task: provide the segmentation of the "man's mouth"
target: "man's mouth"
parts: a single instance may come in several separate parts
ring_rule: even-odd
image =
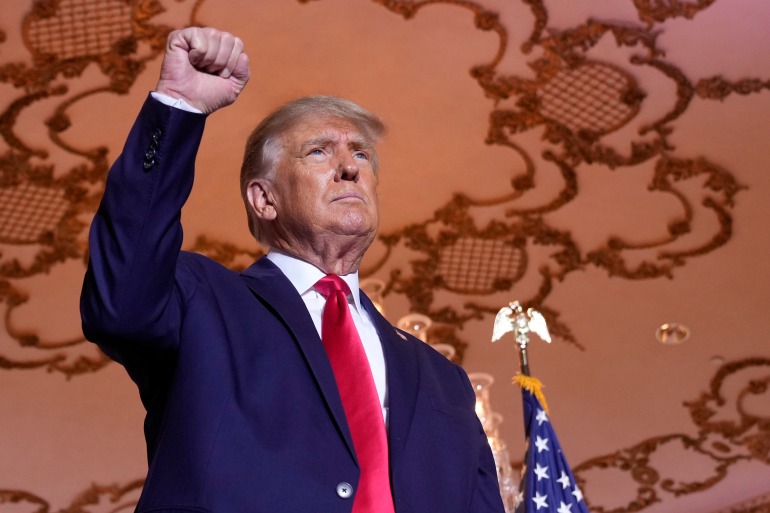
[[[341,201],[356,200],[360,201],[365,202],[363,196],[356,192],[347,192],[336,197],[333,201]]]

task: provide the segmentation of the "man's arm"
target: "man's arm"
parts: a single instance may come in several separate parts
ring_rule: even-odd
[[[494,458],[483,429],[479,435],[483,437],[482,448],[480,452],[478,473],[476,485],[470,509],[470,513],[503,513],[504,509],[499,486]]]
[[[130,133],[123,152],[109,173],[102,202],[91,227],[90,240],[90,260],[81,298],[81,309],[84,331],[89,339],[108,345],[126,340],[161,340],[172,327],[179,311],[174,288],[175,268],[182,241],[180,213],[192,187],[194,163],[206,115],[189,113],[148,100]],[[190,28],[170,33],[156,91],[171,98],[181,99],[206,114],[233,103],[249,78],[248,62],[240,40],[229,34],[210,29]],[[106,347],[112,356],[116,355],[113,347]]]

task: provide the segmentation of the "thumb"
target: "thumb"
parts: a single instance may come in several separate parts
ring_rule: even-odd
[[[249,59],[247,53],[241,53],[237,60],[235,65],[231,72],[230,78],[244,86],[250,77]]]

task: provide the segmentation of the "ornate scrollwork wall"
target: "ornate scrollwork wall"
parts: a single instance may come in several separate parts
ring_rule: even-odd
[[[459,363],[469,345],[462,332],[469,321],[488,320],[500,307],[494,295],[511,291],[528,273],[537,275],[533,294],[517,299],[543,313],[555,338],[583,351],[587,348],[548,299],[569,274],[594,268],[621,280],[656,280],[675,277],[678,270],[732,242],[737,197],[745,188],[729,169],[702,156],[681,154],[674,143],[676,123],[696,101],[721,101],[730,96],[768,94],[770,80],[759,76],[731,80],[720,75],[693,78],[668,59],[659,41],[661,23],[676,19],[692,20],[716,0],[662,2],[633,0],[639,24],[592,20],[559,30],[549,26],[550,4],[543,0],[521,0],[533,17],[529,35],[519,48],[512,47],[508,30],[500,16],[479,0],[369,0],[408,22],[437,4],[470,12],[476,29],[496,37],[494,54],[468,71],[490,103],[487,131],[478,138],[513,153],[523,165],[510,178],[510,187],[491,197],[477,197],[465,190],[456,192],[428,217],[379,235],[383,255],[362,272],[362,276],[386,275],[385,294],[404,298],[412,311],[429,315],[436,323],[430,336],[455,346]],[[0,296],[4,311],[4,330],[14,346],[0,349],[0,371],[32,371],[43,369],[73,378],[103,369],[110,361],[80,338],[51,339],[14,323],[15,312],[31,299],[18,283],[68,263],[87,260],[87,222],[97,207],[111,158],[106,146],[76,147],[65,136],[75,122],[70,112],[88,97],[99,94],[126,95],[149,64],[161,54],[170,26],[158,21],[168,6],[157,0],[38,0],[31,3],[20,27],[0,26],[0,53],[11,30],[19,30],[29,60],[0,63],[0,80],[5,95],[0,116]],[[592,504],[593,511],[615,513],[641,511],[666,497],[698,493],[723,480],[733,465],[748,459],[770,465],[770,416],[747,407],[748,400],[767,395],[769,359],[753,358],[724,364],[698,399],[685,403],[697,432],[660,435],[578,464],[574,470],[590,498],[591,476],[602,470],[625,473],[637,491],[621,508]],[[633,234],[614,233],[596,247],[582,247],[574,234],[553,223],[551,215],[572,204],[579,196],[579,176],[596,166],[620,173],[646,166],[652,169],[648,192],[672,198],[680,213],[656,236],[641,241]],[[60,512],[126,511],[135,503],[141,480],[121,485],[92,485]],[[682,483],[651,464],[656,452],[673,445],[698,455],[712,471],[707,478]],[[262,252],[207,235],[199,237],[190,248],[237,269]],[[48,512],[55,506],[33,492],[0,489],[0,503],[35,511]],[[45,108],[44,144],[21,123],[26,112]],[[560,177],[552,195],[527,202],[544,172]],[[759,368],[765,374],[744,380],[733,404],[721,392],[726,380],[739,380]],[[216,0],[200,0],[188,3],[189,18],[177,20],[176,25],[198,24],[201,7]],[[502,62],[516,51],[529,73],[515,74],[505,70]],[[536,131],[546,147],[536,154],[520,140]],[[97,69],[101,84],[82,89],[80,79]],[[670,86],[659,91],[645,89],[641,77],[651,77]],[[406,251],[413,255],[407,266],[391,267],[392,260]],[[737,420],[721,420],[720,412],[732,408]],[[694,220],[705,215],[714,220],[705,229]],[[448,303],[440,297],[446,293],[464,300]],[[742,511],[767,511],[767,502]],[[501,212],[487,222],[479,212]],[[616,53],[607,59],[608,40]],[[325,0],[297,0],[301,5]]]
[[[600,513],[614,513],[639,511],[660,501],[665,496],[680,496],[699,492],[709,488],[726,478],[732,466],[748,460],[770,463],[770,418],[767,406],[770,395],[770,358],[753,358],[723,364],[710,381],[708,390],[695,400],[684,402],[696,430],[695,434],[677,433],[656,436],[610,454],[593,458],[579,464],[573,469],[578,480],[582,481],[586,493],[590,498],[590,475],[597,471],[620,471],[630,479],[636,489],[636,495],[629,497],[623,506],[611,508],[591,503],[591,510]],[[667,475],[665,470],[655,466],[655,455],[672,448],[684,457],[688,454],[696,458],[701,469],[707,469],[705,478],[689,479]],[[725,394],[728,383],[733,389],[728,400]],[[763,507],[770,507],[770,501],[765,501]],[[766,408],[757,408],[762,403]]]
[[[460,191],[429,218],[379,236],[387,255],[362,274],[374,275],[401,246],[422,255],[409,268],[392,270],[385,293],[405,294],[412,310],[432,316],[445,329],[461,329],[466,321],[495,311],[497,306],[471,301],[462,309],[434,305],[434,292],[443,290],[479,298],[512,288],[532,264],[528,258],[529,246],[546,246],[555,250],[547,262],[537,262],[542,281],[536,295],[521,299],[544,312],[557,338],[582,347],[546,301],[555,284],[571,273],[595,265],[611,275],[634,280],[670,277],[691,258],[704,255],[729,242],[736,195],[742,188],[729,171],[701,157],[678,156],[671,141],[672,122],[683,114],[694,97],[718,101],[733,93],[754,95],[770,88],[770,81],[751,77],[733,83],[719,76],[700,78],[695,84],[673,64],[666,62],[655,32],[648,26],[615,25],[591,20],[575,28],[543,35],[549,15],[544,2],[528,1],[536,24],[521,52],[534,73],[534,78],[509,75],[497,70],[508,49],[508,32],[495,13],[476,3],[447,0],[438,2],[374,1],[408,20],[432,4],[441,3],[472,11],[478,30],[493,32],[498,38],[498,52],[488,61],[469,71],[495,106],[490,113],[486,143],[512,149],[526,165],[522,173],[511,178],[511,189],[498,197],[476,199]],[[20,27],[33,63],[7,63],[0,66],[0,81],[12,85],[17,93],[0,117],[0,131],[9,147],[0,157],[1,243],[35,248],[34,258],[0,257],[0,297],[6,305],[6,329],[22,346],[52,349],[78,342],[48,343],[29,333],[19,334],[10,323],[13,310],[27,299],[12,285],[12,280],[46,272],[65,260],[86,258],[85,219],[95,210],[109,163],[106,147],[74,148],[60,137],[73,124],[67,110],[87,96],[105,92],[126,93],[148,61],[157,58],[170,27],[151,23],[164,9],[159,2],[49,0],[35,2]],[[597,248],[581,249],[570,233],[549,225],[548,215],[568,205],[578,194],[577,175],[586,163],[620,170],[649,163],[656,169],[649,190],[670,195],[680,203],[682,215],[655,239],[635,242],[618,233]],[[619,149],[604,139],[636,119],[649,95],[638,85],[634,73],[646,69],[664,77],[675,85],[676,97],[665,99],[671,107],[662,115],[638,128],[638,139]],[[58,98],[45,125],[51,143],[79,160],[68,169],[60,169],[45,149],[32,147],[14,127],[20,113],[39,102]],[[533,187],[540,167],[554,167],[562,177],[561,190],[539,205],[523,208],[516,205]],[[678,16],[690,18],[712,2],[663,7],[656,3],[635,2],[641,21],[651,23]],[[681,249],[671,249],[693,232],[693,217],[699,209],[716,217],[719,226],[706,242]],[[27,361],[0,360],[4,367],[46,367],[72,375],[97,369],[104,361],[63,366],[53,356]],[[610,35],[619,49],[631,48],[635,52],[622,67],[592,58],[592,49],[604,35]],[[97,65],[107,84],[71,95],[67,82],[77,80],[91,63]],[[204,237],[195,249],[207,249],[225,264],[232,264],[232,252],[256,255],[255,251],[218,243]],[[540,128],[550,148],[536,156],[515,141],[518,134]],[[473,211],[505,206],[505,216],[478,227]],[[705,198],[698,204],[678,186],[690,180],[702,180]],[[625,255],[645,249],[650,256],[630,263]],[[457,340],[460,361],[465,344]],[[196,3],[193,15],[204,2]]]

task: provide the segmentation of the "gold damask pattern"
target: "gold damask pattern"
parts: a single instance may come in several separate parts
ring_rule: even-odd
[[[35,53],[41,55],[49,55],[58,60],[96,56],[108,53],[113,45],[123,39],[131,37],[132,31],[132,19],[130,5],[125,1],[115,0],[111,1],[95,0],[91,1],[61,0],[55,5],[49,4],[40,4],[39,16],[27,17],[23,30],[29,48]],[[45,7],[49,8],[44,15],[43,11]],[[98,23],[92,22],[99,19]]]
[[[573,471],[586,496],[591,498],[591,472],[611,470],[624,473],[636,489],[636,495],[628,497],[625,505],[614,508],[606,508],[599,504],[589,504],[593,513],[623,513],[639,511],[660,501],[666,495],[680,496],[701,491],[714,486],[724,479],[732,466],[750,460],[770,464],[770,393],[770,358],[751,358],[722,365],[710,382],[709,391],[701,393],[698,399],[684,403],[697,430],[697,434],[676,433],[654,437],[608,455],[593,458],[574,467]],[[708,477],[697,479],[686,479],[676,476],[667,476],[663,470],[655,466],[655,454],[673,450],[689,460],[697,458],[697,469],[709,470]],[[744,511],[757,511],[755,504]],[[757,404],[765,406],[758,409]]]
[[[385,292],[406,295],[411,310],[429,315],[456,347],[459,362],[466,346],[455,333],[469,320],[495,313],[497,306],[482,302],[483,296],[509,289],[529,271],[531,248],[542,245],[552,249],[550,260],[537,263],[540,283],[534,296],[519,299],[543,312],[557,338],[583,348],[547,301],[554,286],[569,274],[592,265],[605,269],[608,274],[634,280],[670,277],[692,257],[703,255],[730,241],[734,198],[741,187],[728,171],[702,158],[678,158],[670,142],[673,122],[685,112],[694,97],[720,100],[730,94],[754,94],[770,88],[770,81],[750,78],[732,83],[718,76],[701,78],[695,84],[665,58],[657,43],[657,33],[648,26],[615,25],[593,21],[559,32],[546,30],[549,15],[543,1],[525,0],[534,16],[533,31],[521,50],[535,74],[535,79],[503,74],[496,70],[509,48],[507,31],[496,14],[474,2],[454,0],[371,0],[409,20],[431,5],[446,4],[472,11],[477,29],[494,33],[500,44],[490,60],[469,70],[493,104],[486,142],[511,149],[525,162],[524,172],[511,178],[511,190],[495,198],[473,198],[459,192],[430,218],[379,237],[387,251],[382,260],[361,274],[370,275],[382,268],[393,253],[405,248],[420,254],[407,269],[392,269]],[[170,27],[150,23],[164,8],[156,0],[38,0],[23,21],[22,32],[34,64],[8,63],[0,66],[0,81],[13,85],[20,92],[0,116],[0,131],[10,149],[0,156],[0,186],[5,222],[0,225],[1,242],[37,247],[37,254],[29,261],[0,257],[0,299],[5,305],[6,329],[22,346],[53,350],[78,341],[42,341],[34,333],[21,333],[10,324],[13,310],[28,301],[13,285],[13,280],[45,272],[66,260],[85,258],[85,221],[98,202],[109,162],[105,147],[73,148],[59,136],[72,125],[67,110],[87,96],[106,91],[126,93],[148,61],[157,58]],[[602,246],[581,251],[569,233],[549,225],[545,218],[578,197],[577,177],[582,165],[593,164],[619,170],[651,162],[656,166],[649,189],[670,195],[680,203],[682,214],[657,239],[634,243],[620,235],[610,236]],[[638,87],[634,71],[651,69],[672,82],[677,93],[668,112],[638,129],[639,137],[625,149],[606,144],[605,137],[634,121],[648,94]],[[70,169],[58,169],[45,150],[31,147],[14,129],[20,113],[41,101],[62,97],[46,122],[50,142],[81,160]],[[635,1],[640,19],[650,25],[674,17],[691,18],[712,2],[682,2],[666,3]],[[47,368],[71,375],[98,369],[106,362],[101,359],[62,363],[60,354],[23,361],[0,355],[0,367]],[[522,208],[516,203],[535,187],[535,174],[548,167],[556,169],[564,181],[560,191],[539,205]],[[705,243],[684,249],[666,250],[691,234],[694,215],[705,211],[717,219],[718,227]],[[594,59],[592,49],[605,34],[613,38],[618,48],[636,50],[623,67]],[[92,63],[96,63],[109,85],[69,95],[69,85]],[[516,141],[517,134],[541,129],[551,148],[534,156]],[[441,289],[475,297],[461,310],[435,302],[435,293]],[[678,185],[705,177],[706,200],[697,205]],[[474,211],[504,205],[505,217],[477,227]],[[229,253],[257,254],[240,248],[214,249],[208,244],[208,252],[228,264]],[[201,0],[192,7],[191,22],[196,23]]]
[[[36,356],[22,359],[0,354],[0,368],[13,369],[44,368],[71,376],[97,370],[109,362],[105,356],[68,358],[62,349],[84,343],[83,337],[61,341],[44,340],[36,334],[17,329],[11,322],[14,310],[28,301],[26,295],[14,286],[13,280],[50,272],[52,268],[72,259],[85,260],[87,252],[85,237],[88,219],[98,205],[111,158],[104,147],[77,148],[67,143],[59,136],[72,125],[68,109],[90,95],[107,92],[125,94],[149,61],[155,59],[164,46],[169,27],[149,24],[148,20],[162,12],[162,6],[156,0],[37,0],[22,22],[22,35],[32,61],[0,64],[0,83],[11,84],[17,92],[0,113],[0,134],[9,148],[0,157],[0,196],[3,200],[0,242],[34,248],[34,257],[25,260],[0,254],[0,300],[5,306],[5,330],[22,348],[35,349]],[[43,127],[53,145],[76,158],[78,163],[67,169],[60,168],[46,150],[34,147],[17,130],[17,121],[25,109],[35,108],[38,102],[47,102],[54,106]],[[105,85],[74,93],[70,89],[88,66],[95,64],[106,79]]]
[[[137,503],[144,481],[139,479],[121,486],[116,484],[106,486],[94,484],[84,491],[67,507],[54,510],[60,513],[127,513],[133,511]],[[13,490],[0,490],[0,505],[10,505],[15,513],[48,513],[52,511],[52,505],[44,498],[27,491]]]
[[[472,198],[459,192],[429,219],[380,236],[389,251],[383,260],[367,272],[380,270],[392,252],[403,246],[422,255],[411,261],[411,274],[403,269],[392,270],[385,292],[406,295],[412,310],[428,315],[439,324],[460,328],[469,320],[496,313],[499,306],[469,300],[463,310],[436,304],[435,293],[440,290],[457,291],[455,272],[447,274],[446,256],[451,250],[454,261],[466,262],[467,267],[484,268],[488,262],[475,257],[474,250],[458,251],[458,241],[476,241],[472,248],[495,242],[506,246],[517,265],[503,266],[495,277],[481,271],[476,285],[464,283],[460,291],[477,297],[510,289],[527,271],[529,247],[551,246],[551,260],[537,263],[541,281],[535,296],[519,299],[544,313],[555,337],[582,348],[566,324],[560,322],[558,313],[546,305],[553,286],[569,274],[592,265],[602,268],[610,275],[634,280],[673,277],[676,268],[685,265],[690,258],[707,254],[730,240],[734,199],[741,187],[729,172],[702,158],[677,157],[669,140],[674,130],[672,123],[684,113],[696,93],[704,99],[720,99],[732,92],[755,93],[768,88],[768,83],[752,78],[732,84],[718,77],[702,78],[695,87],[680,69],[662,59],[664,54],[657,46],[657,33],[649,28],[589,21],[571,29],[542,35],[549,16],[543,2],[526,1],[537,19],[531,36],[522,49],[524,54],[538,54],[528,62],[536,75],[535,79],[503,74],[496,70],[507,48],[507,31],[495,14],[472,2],[447,1],[438,3],[454,4],[474,12],[477,28],[498,34],[499,50],[488,63],[475,66],[470,73],[497,106],[491,113],[486,142],[513,149],[527,165],[524,173],[511,179],[511,191],[498,198]],[[545,217],[573,201],[578,194],[577,175],[585,164],[602,165],[612,169],[630,168],[651,162],[656,166],[649,190],[671,195],[681,206],[682,217],[670,223],[667,232],[652,240],[631,243],[621,235],[611,236],[602,246],[581,252],[571,234],[549,225]],[[634,77],[635,70],[651,70],[674,84],[676,93],[668,112],[638,129],[638,140],[630,141],[628,149],[618,149],[605,142],[605,137],[633,121],[648,94],[640,89]],[[536,160],[553,167],[562,175],[563,188],[542,204],[522,209],[516,203],[535,187]],[[710,3],[668,3],[664,10],[658,3],[636,2],[641,20],[651,22],[677,16],[690,18]],[[591,51],[605,35],[613,37],[617,48],[635,50],[624,68],[595,60]],[[693,217],[704,211],[717,218],[717,230],[702,244],[674,250],[693,230]],[[532,155],[516,141],[516,135],[538,128],[552,147],[539,156]],[[408,19],[433,2],[377,1]],[[506,205],[506,217],[477,227],[473,210]],[[686,181],[704,179],[706,199],[697,205],[683,190]],[[457,348],[461,359],[465,344]],[[651,256],[639,260],[638,253]]]
[[[538,108],[544,118],[555,120],[574,133],[585,131],[597,134],[607,134],[628,123],[638,112],[639,102],[628,98],[629,91],[634,90],[635,84],[633,78],[618,68],[602,63],[592,62],[561,70],[538,89]]]
[[[467,321],[491,317],[500,307],[484,298],[511,289],[531,269],[533,248],[547,248],[548,260],[536,262],[539,283],[533,296],[518,299],[545,314],[553,336],[578,348],[584,348],[548,301],[550,294],[568,274],[594,266],[613,276],[632,280],[670,278],[693,257],[701,257],[731,241],[735,197],[742,188],[729,171],[701,157],[680,157],[671,142],[675,121],[685,113],[694,99],[721,100],[732,94],[755,94],[770,91],[770,80],[752,77],[731,81],[720,76],[691,78],[668,60],[659,45],[657,24],[675,18],[691,19],[715,0],[673,1],[633,0],[641,25],[616,24],[591,20],[566,30],[549,30],[549,13],[543,0],[520,0],[534,14],[531,32],[519,50],[535,76],[513,76],[497,69],[510,49],[507,30],[496,13],[475,2],[464,0],[370,0],[409,21],[431,5],[441,4],[471,11],[477,29],[497,36],[497,51],[469,72],[492,103],[486,134],[479,134],[487,143],[513,151],[525,165],[521,173],[510,178],[511,189],[496,197],[480,198],[458,192],[430,217],[379,237],[386,250],[381,260],[362,272],[363,277],[384,269],[392,256],[406,249],[417,255],[406,268],[392,269],[384,293],[404,295],[413,311],[428,315],[435,321],[431,337],[456,346],[459,362],[467,345],[459,335]],[[68,111],[88,96],[101,93],[126,94],[148,62],[160,56],[170,27],[152,22],[165,9],[159,0],[37,0],[20,27],[31,61],[0,64],[0,81],[17,93],[0,111],[0,136],[9,148],[0,154],[0,243],[31,248],[35,254],[26,260],[0,254],[0,292],[6,331],[21,349],[36,349],[34,358],[0,354],[0,369],[45,369],[73,376],[98,370],[109,363],[104,355],[70,357],[69,349],[84,345],[84,339],[48,340],[12,325],[13,311],[29,300],[14,281],[48,272],[67,261],[85,261],[87,221],[98,204],[111,157],[104,147],[74,147],[61,136],[73,125]],[[590,498],[590,474],[600,468],[625,471],[639,492],[621,508],[609,509],[593,503],[594,511],[618,513],[643,510],[666,494],[680,495],[700,491],[721,481],[731,466],[748,458],[770,464],[770,419],[745,409],[744,399],[767,393],[769,377],[748,381],[734,404],[740,421],[713,421],[727,400],[719,394],[723,381],[751,368],[768,366],[768,360],[754,359],[723,366],[704,396],[686,405],[699,431],[697,435],[675,434],[651,438],[632,447],[582,463],[574,469]],[[570,233],[549,224],[547,216],[577,199],[579,175],[588,164],[621,171],[645,164],[655,166],[649,189],[673,197],[683,213],[656,238],[639,242],[618,233],[596,248],[581,249]],[[643,91],[636,77],[651,72],[669,81],[675,92],[665,113],[636,129],[637,137],[621,148],[608,137],[634,122],[654,91]],[[714,468],[710,479],[679,483],[651,465],[651,455],[673,444],[699,455]],[[140,481],[121,486],[92,486],[63,513],[130,510]],[[27,140],[17,124],[22,113],[45,102],[52,107],[43,127],[52,145],[78,161],[65,170],[46,151]],[[202,236],[192,248],[238,269],[260,253]],[[522,207],[521,202],[535,187],[537,173],[554,169],[563,181],[558,191],[538,204]],[[48,512],[52,505],[30,492],[0,490],[0,504],[24,505],[30,511]],[[696,214],[714,216],[716,229],[703,242],[687,245]],[[594,49],[604,37],[630,55],[622,65],[597,59]],[[516,137],[532,130],[541,131],[549,148],[540,155],[530,154]],[[89,66],[96,66],[106,83],[85,91],[74,86]],[[474,297],[458,309],[437,300],[440,291]],[[505,214],[480,226],[475,213],[487,208],[498,208]],[[699,183],[705,199],[696,201],[685,191]],[[197,24],[201,0],[192,5],[190,23]],[[0,46],[7,38],[0,31]]]
[[[770,404],[770,359],[752,358],[723,364],[713,377],[706,392],[702,392],[699,398],[685,403],[696,429],[696,434],[677,433],[653,437],[611,454],[590,459],[574,467],[573,471],[587,499],[591,498],[591,476],[594,471],[622,471],[636,488],[636,494],[626,498],[627,503],[620,507],[610,508],[596,502],[589,502],[590,511],[597,513],[628,513],[640,511],[660,501],[664,495],[679,496],[700,491],[715,485],[725,478],[730,466],[752,459],[770,464],[770,411],[766,408],[760,412],[750,406],[752,399],[757,403]],[[61,513],[114,513],[133,510],[143,483],[141,479],[123,485],[92,485],[78,496],[69,506],[55,510]],[[669,476],[654,464],[656,454],[670,449],[672,444],[682,457],[687,453],[695,454],[700,458],[699,468],[713,469],[707,478],[693,481],[683,481],[675,476]],[[2,505],[13,505],[16,513],[49,513],[54,507],[45,498],[28,491],[0,489],[0,511],[4,511]],[[753,501],[730,509],[730,513],[762,513],[770,509],[770,498],[765,497],[759,502]],[[726,393],[727,387],[736,392]]]

